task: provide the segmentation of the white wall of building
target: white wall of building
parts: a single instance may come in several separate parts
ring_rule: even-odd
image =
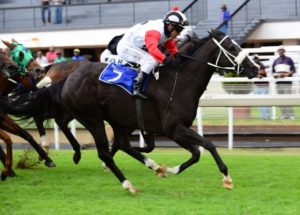
[[[299,45],[300,43],[300,21],[279,21],[275,22],[265,22],[261,25],[248,37],[247,42],[257,42],[276,41],[283,41],[284,46],[285,45]]]
[[[54,46],[58,48],[79,47],[105,47],[112,38],[117,35],[122,34],[128,29],[126,28],[115,28],[113,29],[107,29],[85,30],[79,30],[61,31],[39,32],[15,33],[0,34],[0,39],[2,40],[11,41],[12,38],[16,40],[24,45],[29,48],[44,48]],[[4,48],[6,46],[0,42],[0,48]]]

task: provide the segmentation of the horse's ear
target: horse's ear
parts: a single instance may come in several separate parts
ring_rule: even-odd
[[[15,45],[14,45],[11,43],[7,41],[2,40],[3,44],[5,44],[9,49],[13,49]]]
[[[12,37],[12,42],[18,43],[18,41],[17,41],[13,38]]]
[[[14,45],[9,42],[4,40],[1,40],[3,44],[7,46],[9,48],[10,48]]]

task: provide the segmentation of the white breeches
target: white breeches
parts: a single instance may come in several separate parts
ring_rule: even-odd
[[[117,47],[117,52],[119,56],[129,62],[132,62],[137,63],[141,65],[141,71],[146,72],[144,73],[150,74],[150,73],[158,63],[157,62],[149,53],[139,48],[133,46],[129,44],[124,40],[122,39],[119,43]]]
[[[105,49],[102,53],[100,57],[100,62],[103,63],[108,64],[113,63],[125,65],[129,63],[127,62],[123,59],[117,55],[112,54],[108,49]]]

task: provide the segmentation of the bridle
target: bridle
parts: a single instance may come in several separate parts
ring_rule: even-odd
[[[215,63],[207,62],[202,61],[192,56],[181,54],[179,54],[183,57],[202,63],[207,64],[212,67],[216,68],[218,71],[219,69],[231,71],[234,70],[238,75],[242,70],[241,65],[244,60],[248,57],[248,52],[244,50],[233,40],[228,37],[230,36],[226,35],[219,43],[215,38],[212,38],[213,42],[216,44],[219,49],[219,52],[216,60]],[[232,43],[234,44],[241,49],[237,56],[235,56],[225,49],[222,45],[222,44],[226,39],[230,39]],[[233,66],[228,67],[220,66],[218,65],[222,54],[227,58],[232,65]]]
[[[242,49],[234,40],[230,39],[228,35],[227,35],[219,42],[214,38],[212,38],[214,42],[219,48],[219,53],[215,63],[212,63],[208,62],[207,64],[218,69],[229,70],[234,70],[238,74],[240,73],[242,69],[241,66],[242,63],[248,55],[248,52]],[[241,51],[239,52],[237,56],[235,56],[225,49],[222,45],[222,44],[227,38],[231,40],[232,43],[239,47]],[[218,66],[219,61],[222,52],[232,65],[232,67],[226,67]]]

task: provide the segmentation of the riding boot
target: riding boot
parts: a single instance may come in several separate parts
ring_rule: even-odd
[[[141,71],[142,72],[139,72],[137,76],[134,80],[134,87],[133,85],[134,89],[133,96],[139,97],[143,99],[147,99],[149,98],[144,95],[143,95],[141,91],[142,91],[143,82],[145,78],[147,75],[147,74]]]

